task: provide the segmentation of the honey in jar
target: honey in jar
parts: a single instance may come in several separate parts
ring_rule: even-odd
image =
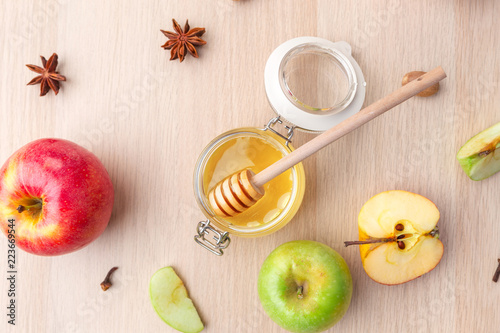
[[[218,183],[229,176],[245,169],[249,169],[256,173],[261,171],[291,152],[293,148],[281,137],[270,131],[256,128],[243,128],[224,133],[207,146],[200,157],[195,172],[195,191],[199,205],[209,220],[225,231],[245,237],[253,237],[270,233],[284,226],[295,214],[299,207],[302,200],[305,185],[303,168],[301,164],[297,165],[281,174],[264,185],[265,195],[254,205],[243,212],[233,217],[225,217],[217,216],[212,210],[208,202],[208,194]]]
[[[205,196],[220,182],[229,176],[245,169],[250,169],[256,174],[283,157],[283,153],[275,147],[262,138],[254,136],[240,137],[233,138],[223,143],[213,154],[211,160],[206,164],[204,175]],[[285,208],[291,197],[293,185],[292,170],[288,170],[264,185],[265,195],[252,207],[233,217],[226,218],[226,221],[235,225],[253,227],[268,223],[278,216]]]

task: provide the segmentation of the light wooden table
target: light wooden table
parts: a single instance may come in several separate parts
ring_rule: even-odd
[[[454,158],[461,145],[472,135],[500,121],[500,38],[499,1],[422,1],[242,0],[131,1],[21,0],[0,3],[0,161],[28,142],[43,137],[63,137],[90,148],[105,164],[116,189],[116,201],[109,226],[99,239],[81,251],[52,259],[18,252],[17,325],[13,329],[2,314],[1,332],[174,332],[156,316],[148,297],[149,277],[162,266],[173,265],[185,282],[205,322],[207,332],[283,332],[262,312],[255,287],[262,260],[277,246],[289,240],[310,239],[326,243],[344,256],[353,274],[354,292],[349,312],[330,332],[498,332],[500,328],[500,285],[490,282],[500,256],[499,190],[500,174],[482,182],[469,181]],[[304,34],[349,42],[368,82],[365,106],[398,87],[403,74],[412,70],[428,70],[442,64],[448,75],[438,95],[427,99],[415,98],[355,131],[306,161],[307,187],[304,203],[294,220],[282,230],[262,239],[234,239],[223,258],[216,257],[193,243],[196,223],[204,217],[196,205],[192,188],[192,172],[199,153],[208,142],[223,131],[244,126],[262,126],[273,115],[264,92],[263,71],[268,56],[281,42]],[[401,286],[385,287],[370,280],[363,270],[357,248],[344,248],[341,242],[357,238],[357,215],[363,203],[375,194],[388,189],[404,189],[424,195],[436,203],[441,212],[440,230],[446,253],[438,267],[428,275]],[[170,54],[159,47],[166,41],[159,29],[171,30],[171,18],[206,28],[207,45],[200,49],[200,59],[187,58],[182,64],[168,61]],[[60,72],[69,78],[58,96],[38,97],[39,87],[25,87],[33,75],[24,64],[39,64],[39,55],[50,56],[54,51],[60,55]],[[114,275],[115,285],[105,293],[98,287],[106,272],[114,265],[121,267]],[[6,271],[7,242],[1,237],[0,271]],[[303,133],[296,135],[296,147],[314,137]],[[6,299],[7,280],[0,278],[1,301]]]

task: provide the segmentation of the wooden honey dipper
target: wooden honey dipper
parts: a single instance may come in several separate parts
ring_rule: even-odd
[[[244,211],[257,202],[265,194],[262,186],[266,183],[321,149],[371,120],[428,88],[445,78],[446,74],[441,67],[438,67],[412,81],[372,104],[366,107],[354,115],[308,142],[268,167],[257,174],[248,169],[232,175],[216,185],[210,192],[208,198],[213,211],[221,217],[232,217]]]

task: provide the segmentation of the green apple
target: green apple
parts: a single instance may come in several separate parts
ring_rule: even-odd
[[[353,286],[350,271],[345,261],[336,251],[321,243],[303,240],[288,242],[278,247],[267,257],[260,271],[258,281],[258,291],[260,300],[265,311],[273,321],[290,332],[304,333],[321,332],[333,326],[344,316],[350,304]]]
[[[155,310],[162,320],[175,329],[185,333],[198,333],[204,329],[203,324],[193,303],[189,298],[185,287],[182,281],[171,267],[166,267],[157,271],[151,278],[149,289],[151,302]]]
[[[476,181],[485,179],[500,171],[500,123],[497,124],[481,132],[469,140],[459,151],[457,155],[457,159],[465,172],[471,179]]]

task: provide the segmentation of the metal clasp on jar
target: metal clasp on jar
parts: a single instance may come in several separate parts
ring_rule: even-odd
[[[280,115],[276,117],[271,119],[267,124],[264,129],[264,131],[269,130],[276,134],[285,140],[286,140],[286,146],[289,147],[289,143],[293,142],[291,140],[293,136],[295,127],[293,126],[284,125],[282,120],[280,119]],[[284,126],[287,131],[287,135],[286,136],[280,133],[271,127],[277,124],[275,123],[281,124]]]
[[[218,256],[223,256],[223,250],[229,246],[231,240],[230,240],[228,232],[221,232],[215,229],[210,226],[210,220],[198,222],[197,231],[198,235],[194,235],[194,240],[200,245],[214,254]],[[215,243],[205,237],[211,233],[213,234],[213,239]]]

